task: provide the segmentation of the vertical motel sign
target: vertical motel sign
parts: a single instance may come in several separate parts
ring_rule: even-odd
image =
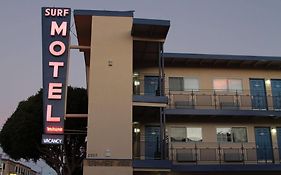
[[[67,84],[67,73],[69,45],[69,36],[70,26],[71,8],[56,8],[42,7],[42,53],[43,75],[43,117],[44,133],[42,136],[42,144],[63,144],[64,124],[65,107]]]

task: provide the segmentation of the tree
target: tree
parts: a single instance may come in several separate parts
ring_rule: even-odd
[[[65,119],[65,141],[63,146],[55,145],[42,145],[41,141],[43,130],[43,113],[42,88],[38,93],[19,103],[17,108],[4,125],[0,133],[0,142],[3,149],[12,159],[18,160],[22,158],[26,160],[32,160],[36,162],[37,160],[42,159],[59,174],[62,174],[61,169],[63,169],[63,174],[69,175],[72,174],[81,174],[82,170],[82,162],[85,156],[85,141],[86,135],[87,119]],[[78,114],[83,114],[87,113],[88,102],[87,91],[82,88],[76,88],[68,87],[67,106],[67,113]]]

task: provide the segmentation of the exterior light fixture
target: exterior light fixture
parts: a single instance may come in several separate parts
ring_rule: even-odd
[[[276,128],[271,128],[271,132],[272,134],[276,134],[277,131]]]
[[[269,86],[271,85],[271,83],[270,79],[267,79],[265,82],[266,85]]]
[[[140,133],[140,129],[138,128],[134,128],[134,133]]]
[[[113,66],[113,61],[112,60],[108,60],[108,66]]]
[[[136,80],[135,79],[134,84],[135,86],[139,86],[140,85],[140,81]]]

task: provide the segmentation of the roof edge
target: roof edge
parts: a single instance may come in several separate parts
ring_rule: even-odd
[[[148,25],[152,25],[165,26],[169,27],[170,25],[170,20],[166,20],[154,19],[150,19],[138,18],[134,18],[133,20],[133,24]]]
[[[133,17],[134,15],[134,11],[116,11],[100,10],[81,10],[77,9],[79,10],[74,10],[73,15],[74,13],[74,16],[78,15],[85,16],[110,16],[127,17]]]
[[[185,59],[183,58],[201,59],[206,59],[225,60],[253,60],[266,61],[270,60],[275,61],[281,61],[281,55],[280,57],[276,56],[262,56],[244,55],[236,55],[224,54],[226,55],[220,54],[205,54],[187,53],[167,53],[169,52],[165,53],[162,55],[166,58],[180,58]]]

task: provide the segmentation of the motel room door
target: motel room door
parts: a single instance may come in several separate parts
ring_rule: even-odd
[[[263,161],[267,162],[267,161],[271,162],[273,161],[273,157],[272,142],[270,128],[268,127],[256,127],[255,130],[256,147],[257,155],[257,160],[259,161]]]
[[[276,79],[272,79],[271,82],[272,95],[273,105],[274,110],[281,110],[281,80]]]
[[[157,95],[158,85],[159,77],[157,76],[145,76],[144,79],[144,94],[147,95],[155,96]]]
[[[160,157],[160,127],[158,126],[147,126],[145,129],[145,159],[159,159]]]
[[[281,160],[281,127],[277,127],[276,129],[277,133],[276,131],[277,137],[278,148],[279,156],[279,160]]]
[[[267,101],[266,97],[265,84],[264,79],[250,79],[250,89],[252,104],[252,108],[255,109],[259,109],[266,110],[267,108]]]

